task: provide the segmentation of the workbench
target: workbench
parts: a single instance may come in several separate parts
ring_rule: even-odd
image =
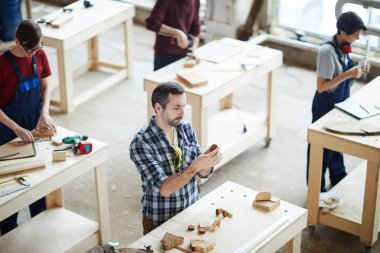
[[[308,200],[307,204],[308,212],[308,222],[311,226],[310,229],[313,230],[317,224],[322,224],[359,236],[361,242],[367,245],[367,251],[377,241],[379,228],[379,214],[380,198],[379,189],[380,149],[380,136],[357,136],[339,135],[328,132],[323,128],[326,122],[339,120],[346,121],[358,121],[338,109],[334,109],[311,125],[308,129],[308,141],[311,145],[309,172]],[[339,192],[343,201],[343,205],[325,214],[321,212],[318,206],[322,171],[323,148],[325,148],[360,158],[365,160],[334,187],[329,191]],[[374,104],[380,100],[380,78],[379,76],[349,98],[367,104]],[[380,115],[372,117],[360,121],[380,126]]]
[[[65,24],[60,29],[51,28],[50,26],[42,25],[43,40],[44,46],[56,48],[57,54],[59,92],[60,101],[52,99],[51,105],[58,106],[62,112],[68,113],[73,111],[75,107],[102,92],[126,78],[131,76],[133,72],[132,35],[133,18],[135,14],[135,10],[133,5],[126,3],[109,0],[91,0],[93,6],[89,8],[85,8],[82,1],[78,1],[65,7],[65,9],[72,9],[73,18]],[[119,56],[125,58],[126,62],[125,66],[100,61],[98,50],[98,35],[120,24],[124,26],[125,54]],[[78,94],[74,94],[74,78],[82,75],[89,70],[94,71],[100,68],[113,70],[111,75],[97,84],[92,84],[90,88]],[[88,48],[88,61],[83,65],[74,70],[69,56],[70,50],[85,42],[87,42]],[[63,8],[43,17],[46,21],[50,21],[60,17],[63,13]]]
[[[233,182],[227,181],[192,205],[127,247],[132,248],[143,248],[150,245],[155,252],[162,252],[162,247],[161,240],[166,232],[172,233],[178,236],[184,236],[184,244],[180,246],[186,249],[190,249],[189,245],[190,239],[199,239],[214,242],[216,246],[212,253],[254,252],[261,253],[275,252],[284,245],[285,253],[293,253],[300,252],[301,238],[301,232],[306,226],[307,210],[281,200],[280,206],[268,213],[257,210],[252,207],[252,202],[258,192]],[[213,232],[207,232],[203,235],[198,234],[197,229],[194,231],[187,231],[187,227],[191,224],[196,226],[200,223],[208,222],[212,223],[216,218],[215,209],[220,208],[232,213],[232,218],[221,218],[221,224],[219,229]],[[181,252],[175,248],[167,252],[175,253]]]
[[[254,144],[265,139],[267,147],[273,135],[273,123],[272,125],[274,99],[272,96],[274,88],[275,70],[281,66],[283,62],[283,55],[281,51],[249,43],[227,38],[220,40],[224,43],[243,48],[240,52],[223,61],[218,63],[202,60],[200,64],[193,68],[195,72],[198,71],[208,78],[208,85],[192,88],[185,86],[187,102],[191,107],[191,121],[202,149],[205,150],[214,143],[220,147],[223,154],[223,158],[218,166],[218,168],[240,154]],[[233,93],[238,90],[244,89],[246,85],[253,80],[266,75],[267,79],[266,114],[263,116],[255,115],[241,111],[233,107]],[[176,78],[176,73],[184,69],[183,65],[186,59],[182,59],[149,75],[144,78],[144,89],[147,93],[148,103],[147,107],[148,113],[148,122],[151,115],[155,113],[150,103],[153,90],[160,83],[166,81],[175,81],[180,83]],[[221,110],[209,117],[209,108],[214,105],[218,105]],[[250,57],[246,56],[253,50],[258,55],[255,57]],[[248,62],[246,69],[242,68],[240,64]],[[243,131],[244,125],[247,131]]]
[[[14,253],[19,252],[38,253],[73,252],[86,252],[97,245],[104,245],[110,238],[110,228],[106,170],[107,152],[107,144],[94,139],[88,139],[93,145],[93,152],[83,155],[74,155],[72,150],[67,152],[67,160],[60,162],[52,162],[52,150],[61,148],[52,145],[49,141],[35,142],[37,156],[44,159],[46,168],[19,173],[16,175],[27,175],[26,179],[32,184],[29,188],[4,196],[0,198],[0,220],[4,219],[46,195],[47,210],[27,221],[5,235],[0,237],[0,252]],[[97,203],[93,205],[98,211],[98,222],[94,221],[77,214],[73,211],[64,208],[64,203],[62,186],[93,170],[95,177]],[[64,128],[58,128],[58,136],[69,136],[77,134]],[[82,194],[87,189],[79,189],[78,194]]]

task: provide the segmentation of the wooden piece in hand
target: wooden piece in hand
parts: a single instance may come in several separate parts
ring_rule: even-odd
[[[205,253],[209,252],[215,248],[215,243],[209,241],[199,240],[190,240],[190,244],[192,251],[200,252]]]
[[[49,129],[41,128],[40,129],[36,129],[32,131],[33,137],[38,138],[43,138],[50,137],[54,136],[55,133],[53,129]]]
[[[177,79],[182,83],[192,88],[193,87],[197,87],[207,85],[208,81],[208,79],[196,70],[185,70],[177,72]]]
[[[177,236],[168,232],[166,232],[162,240],[161,241],[163,245],[164,250],[168,250],[174,248],[179,245],[183,244],[184,242],[184,238],[181,236]]]
[[[279,206],[280,204],[280,199],[271,197],[273,198],[269,199],[271,200],[259,201],[253,201],[252,206],[257,209],[267,212],[269,212],[273,210]]]
[[[380,135],[380,127],[372,124],[366,123],[359,121],[330,121],[325,123],[324,127],[329,131],[337,134],[348,135],[369,136],[376,135]]]

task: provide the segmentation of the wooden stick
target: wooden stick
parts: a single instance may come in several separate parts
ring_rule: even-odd
[[[175,248],[185,253],[193,253],[193,251],[188,250],[181,247],[177,245],[176,247],[175,245]]]

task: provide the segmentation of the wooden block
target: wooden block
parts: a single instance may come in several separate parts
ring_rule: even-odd
[[[63,12],[61,15],[52,21],[51,21],[49,25],[53,28],[55,28],[57,29],[61,27],[67,23],[74,18],[74,14],[69,12]]]
[[[174,248],[179,245],[183,244],[184,242],[184,237],[180,236],[177,236],[168,232],[166,232],[162,240],[161,241],[163,245],[164,250],[168,250]]]
[[[279,206],[280,204],[280,199],[274,198],[270,199],[272,200],[262,201],[253,201],[252,206],[257,209],[264,211],[269,212],[273,210]]]
[[[54,136],[55,133],[53,129],[45,129],[39,128],[41,129],[36,129],[32,131],[33,136],[36,138],[45,138]]]
[[[54,151],[53,150],[52,155],[53,162],[66,161],[66,151]]]
[[[256,196],[255,200],[258,201],[266,201],[271,199],[271,193],[269,192],[259,192]]]
[[[197,87],[207,85],[208,81],[208,79],[207,78],[197,71],[193,70],[182,70],[184,71],[177,72],[177,79],[184,84],[190,87]]]
[[[57,146],[63,145],[62,144],[62,138],[59,136],[55,136],[53,137],[52,137],[51,141],[52,145]]]
[[[45,168],[45,163],[43,159],[36,157],[32,157],[34,158],[26,158],[11,160],[6,161],[2,161],[0,165],[0,175],[6,175],[12,173],[16,173],[18,172],[31,170]]]
[[[199,240],[190,240],[190,244],[192,251],[200,252],[205,253],[206,253],[214,249],[215,247],[215,243],[209,241]]]
[[[195,66],[197,63],[195,59],[190,59],[184,62],[183,67],[187,68],[191,68]]]

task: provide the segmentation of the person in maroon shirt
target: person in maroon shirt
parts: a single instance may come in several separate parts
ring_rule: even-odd
[[[25,143],[34,141],[31,131],[36,128],[55,129],[55,125],[49,115],[50,91],[47,78],[51,73],[47,58],[43,50],[42,33],[40,27],[34,22],[30,20],[23,20],[17,28],[16,35],[15,45],[8,49],[4,54],[0,55],[0,146],[18,137]],[[0,222],[0,230],[2,236],[17,226],[17,212],[4,220]],[[46,209],[45,198],[41,198],[29,206],[32,217]]]
[[[199,13],[200,1],[198,0],[157,0],[155,5],[149,17],[145,20],[147,29],[156,32],[156,39],[154,48],[155,52],[154,59],[154,69],[155,71],[165,66],[186,56],[188,52],[189,44],[188,34],[193,36],[193,45],[191,45],[193,52],[193,54],[199,43],[200,27]]]

